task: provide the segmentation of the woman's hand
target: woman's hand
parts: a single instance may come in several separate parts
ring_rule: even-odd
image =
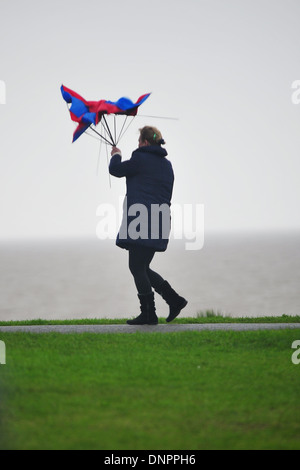
[[[112,148],[111,155],[112,157],[114,154],[118,154],[122,155],[121,150],[115,146]]]

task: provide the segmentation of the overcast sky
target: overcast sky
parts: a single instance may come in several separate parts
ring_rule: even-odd
[[[98,141],[86,136],[71,144],[74,127],[60,93],[62,83],[90,100],[116,100],[123,95],[135,100],[142,94],[152,92],[151,96],[140,109],[140,114],[177,117],[178,121],[136,117],[120,145],[126,159],[137,146],[138,129],[147,123],[159,127],[165,139],[176,177],[173,200],[177,204],[203,204],[205,211],[205,230],[300,230],[299,204],[300,200],[300,105],[292,102],[292,84],[300,78],[300,1],[293,0],[153,0],[149,3],[133,0],[51,0],[1,0],[0,57],[0,79],[6,83],[6,104],[0,104],[0,238],[95,235],[97,222],[96,211],[100,203],[119,205],[119,197],[124,195],[125,181],[112,178],[110,189],[105,150],[101,152],[100,173],[96,175],[99,146]]]

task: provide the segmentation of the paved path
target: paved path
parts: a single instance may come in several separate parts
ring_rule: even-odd
[[[300,329],[300,323],[214,323],[209,324],[160,324],[155,326],[145,325],[141,326],[117,325],[53,325],[31,326],[0,326],[0,332],[19,332],[42,333],[49,333],[53,332],[66,334],[69,333],[95,333],[99,334],[108,333],[133,333],[140,332],[144,333],[159,332],[163,333],[187,331],[199,331],[210,330],[214,331],[223,330],[241,331],[275,329]]]

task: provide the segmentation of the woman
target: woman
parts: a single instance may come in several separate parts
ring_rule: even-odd
[[[174,178],[173,170],[170,161],[166,159],[167,151],[161,146],[165,143],[158,129],[147,126],[140,129],[139,148],[132,153],[131,159],[123,162],[121,151],[114,146],[111,153],[112,157],[109,168],[110,174],[116,177],[126,177],[127,192],[124,205],[123,221],[116,241],[116,245],[129,251],[129,268],[134,278],[141,307],[141,313],[136,319],[126,321],[129,325],[158,324],[158,319],[156,313],[154,295],[152,288],[163,297],[171,309],[166,322],[172,321],[187,304],[186,300],[175,292],[168,282],[150,268],[150,264],[156,251],[162,252],[167,249],[170,227],[170,209]]]

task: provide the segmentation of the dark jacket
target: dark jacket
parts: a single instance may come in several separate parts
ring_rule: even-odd
[[[171,163],[166,157],[168,155],[166,150],[158,145],[153,145],[139,148],[133,152],[130,160],[122,162],[120,154],[115,154],[111,159],[109,169],[111,175],[118,177],[126,177],[127,194],[124,201],[123,212],[123,220],[118,234],[116,243],[119,247],[127,249],[134,245],[149,247],[157,251],[165,251],[167,248],[170,230],[170,209],[174,179],[174,175]]]

